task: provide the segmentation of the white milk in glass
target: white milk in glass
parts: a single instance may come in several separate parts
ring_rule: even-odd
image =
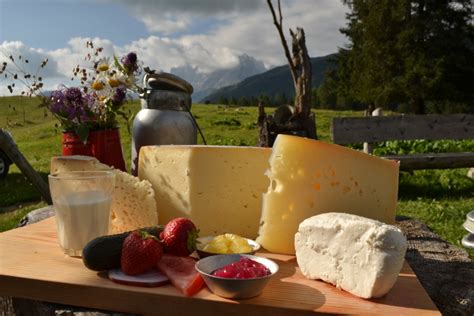
[[[110,210],[112,199],[110,195],[100,191],[87,191],[71,193],[60,198],[55,205],[59,243],[66,253],[73,256],[80,256],[83,248],[89,241],[97,237],[108,234],[110,218]]]

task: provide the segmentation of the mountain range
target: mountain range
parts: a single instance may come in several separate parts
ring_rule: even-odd
[[[171,68],[170,72],[186,80],[192,84],[194,88],[194,92],[192,96],[194,101],[198,101],[222,87],[232,85],[252,76],[263,72],[267,70],[264,63],[248,55],[245,54],[238,57],[239,59],[237,65],[231,68],[219,69],[209,73],[203,72],[197,67],[188,64],[180,67]]]
[[[293,82],[288,65],[283,65],[272,69],[262,73],[251,76],[237,83],[223,87],[214,91],[201,99],[196,98],[197,101],[215,103],[224,98],[231,99],[229,98],[252,97],[257,97],[263,94],[274,97],[278,94],[283,94],[287,97],[294,97],[294,91]],[[331,54],[324,56],[311,58],[312,70],[312,87],[319,87],[323,81],[326,71],[336,66],[331,61],[337,54]]]

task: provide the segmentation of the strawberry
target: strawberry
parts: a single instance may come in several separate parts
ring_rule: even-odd
[[[144,231],[137,230],[130,233],[123,242],[121,257],[121,270],[128,275],[137,275],[145,272],[155,266],[157,262],[161,259],[163,252],[163,248],[158,238]]]
[[[184,218],[176,218],[167,223],[167,224],[162,232],[161,231],[160,237],[164,247],[164,252],[170,254],[178,256],[187,256],[191,254],[196,248],[196,240],[198,237],[198,231],[196,227],[193,222],[188,219]]]

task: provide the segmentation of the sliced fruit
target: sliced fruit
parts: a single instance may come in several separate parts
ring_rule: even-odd
[[[180,291],[187,296],[191,296],[197,293],[204,285],[204,281],[199,273],[195,269],[196,260],[190,257],[184,257],[166,254],[165,253],[157,264],[158,269],[169,278],[170,282]]]
[[[212,241],[203,246],[203,250],[207,252],[222,254],[232,253],[236,254],[241,253],[248,253],[253,251],[253,249],[248,243],[247,239],[235,234],[226,233],[226,234],[215,236]]]

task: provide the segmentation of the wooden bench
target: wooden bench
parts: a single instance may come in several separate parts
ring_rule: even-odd
[[[464,114],[452,114],[448,115],[408,115],[386,116],[346,117],[337,117],[332,120],[332,139],[335,144],[345,145],[365,142],[374,143],[391,140],[451,140],[474,139],[474,115]],[[474,167],[474,152],[457,152],[455,153],[428,153],[404,155],[388,155],[382,157],[400,161],[400,170],[435,169],[468,168]],[[372,154],[371,146],[366,146],[370,149],[364,151]]]

